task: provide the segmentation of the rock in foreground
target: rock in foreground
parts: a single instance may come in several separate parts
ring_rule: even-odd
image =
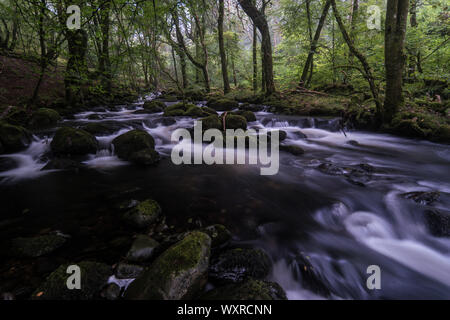
[[[179,242],[168,249],[160,256],[155,261],[139,278],[132,282],[125,293],[125,299],[142,300],[156,299],[171,300],[188,299],[193,297],[201,291],[206,283],[208,266],[210,254],[211,240],[207,234],[200,232],[192,232]]]
[[[287,300],[285,292],[277,283],[252,279],[245,282],[237,284],[230,284],[223,287],[219,287],[208,292],[202,296],[202,299],[209,300]]]
[[[87,132],[83,130],[69,127],[65,127],[58,129],[51,143],[51,148],[54,153],[58,155],[84,155],[96,152],[98,147],[98,142],[94,136]]]

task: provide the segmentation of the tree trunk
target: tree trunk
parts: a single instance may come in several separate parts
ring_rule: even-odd
[[[87,33],[82,29],[77,30],[67,30],[67,37],[69,57],[66,68],[65,77],[65,81],[66,101],[71,107],[82,103],[83,97],[83,92],[82,87],[86,81],[87,73],[87,68],[85,55],[87,50]]]
[[[301,82],[305,84],[306,78],[307,80],[308,70],[313,67],[312,66],[313,55],[314,55],[317,45],[317,43],[320,37],[321,31],[324,25],[325,20],[329,10],[331,4],[331,0],[327,0],[322,11],[318,26],[317,26],[314,37],[311,43],[310,51],[308,55],[307,59],[305,63],[301,77]]]
[[[421,73],[422,73],[422,69],[420,63],[421,55],[420,50],[416,44],[414,42],[410,51],[410,55],[408,73],[408,77],[410,78],[414,78],[415,76],[416,67],[417,65],[417,70]],[[411,28],[416,28],[418,27],[417,16],[417,4],[418,0],[411,0],[410,15],[410,24]]]
[[[227,64],[227,59],[225,50],[223,34],[224,30],[223,31],[224,15],[224,0],[219,0],[219,5],[218,28],[218,33],[219,49],[220,53],[223,81],[224,93],[226,94],[230,92],[230,87],[228,75]]]
[[[385,57],[386,79],[386,87],[384,107],[383,120],[385,123],[389,123],[403,102],[402,87],[402,77],[405,66],[406,56],[404,52],[409,0],[388,0],[387,4],[385,28]]]
[[[109,42],[110,20],[110,0],[104,2],[100,12],[100,23],[102,40],[99,61],[99,70],[101,78],[102,86],[106,90],[108,94],[111,94],[111,82],[112,78],[111,73],[111,66],[109,52]]]
[[[335,18],[338,24],[344,39],[348,46],[351,52],[360,62],[363,67],[362,73],[365,78],[368,82],[370,89],[376,105],[377,113],[377,117],[379,121],[382,114],[382,106],[379,100],[379,96],[378,89],[375,83],[375,80],[373,76],[372,71],[364,55],[354,46],[353,42],[345,28],[345,26],[337,9],[335,0],[331,0],[331,5],[332,5]]]
[[[253,80],[252,78],[253,86],[253,90],[255,93],[258,89],[257,78],[258,74],[257,63],[257,29],[255,25],[253,25],[253,36],[252,51],[253,71]]]
[[[275,92],[275,86],[273,72],[272,46],[271,41],[269,27],[264,13],[259,11],[254,4],[252,0],[238,0],[239,4],[257,27],[260,32],[262,40],[261,39],[262,57],[262,67],[265,89],[266,95],[270,95]]]

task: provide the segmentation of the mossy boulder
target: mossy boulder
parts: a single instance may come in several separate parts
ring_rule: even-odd
[[[271,269],[271,261],[265,252],[259,249],[236,248],[234,249],[228,250],[222,253],[211,261],[211,265],[209,271],[209,276],[214,282],[219,283],[241,282],[249,278],[260,279],[264,279],[269,273]]]
[[[98,296],[103,286],[106,284],[109,277],[112,273],[111,268],[107,265],[101,263],[86,261],[62,265],[49,275],[43,284],[36,289],[32,296],[32,300],[90,300]],[[81,272],[81,289],[68,289],[67,285],[67,281],[71,274],[67,273],[68,265],[75,265],[79,267]]]
[[[209,115],[209,113],[203,110],[204,109],[193,104],[186,104],[181,102],[176,104],[175,104],[168,107],[164,110],[164,116],[177,116],[196,117],[194,118],[200,117],[204,117]]]
[[[228,244],[232,237],[231,232],[224,226],[220,224],[216,224],[204,228],[200,231],[204,232],[209,235],[212,241],[211,245],[214,248],[220,247],[224,246]]]
[[[222,124],[221,120],[218,116],[214,115],[210,115],[210,116],[200,119],[200,120],[202,123],[202,128],[203,130],[214,129],[222,130]]]
[[[247,121],[248,122],[252,122],[257,120],[255,115],[252,111],[244,110],[238,110],[240,111],[233,112],[233,114],[238,115],[240,115],[244,117]]]
[[[170,300],[189,299],[194,297],[202,291],[206,283],[208,266],[210,255],[211,239],[206,233],[195,231],[190,233],[182,240],[172,246],[159,256],[151,266],[129,286],[125,293],[125,298],[135,300],[146,300],[150,299],[165,300]]]
[[[22,127],[9,124],[4,122],[0,122],[0,142],[5,153],[6,152],[14,152],[19,151],[27,147],[31,142],[31,134],[26,129]]]
[[[4,120],[8,123],[14,125],[21,126],[25,126],[27,123],[29,118],[29,114],[26,110],[25,108],[10,106],[4,115]],[[0,114],[2,113],[1,111]]]
[[[184,91],[184,96],[191,101],[204,101],[205,99],[205,90],[201,89],[189,89]],[[180,94],[179,98],[181,99],[182,97]]]
[[[22,237],[16,238],[11,240],[11,254],[18,257],[39,257],[51,253],[65,244],[67,240],[65,237],[58,235],[41,235],[43,236],[31,237]]]
[[[126,260],[134,262],[142,262],[147,261],[154,257],[156,251],[160,244],[155,240],[145,235],[138,235],[134,241],[131,247],[126,256]]]
[[[163,102],[155,100],[150,100],[152,101],[146,101],[143,105],[144,110],[150,113],[156,113],[164,111],[164,110],[166,107],[166,106]]]
[[[230,111],[239,107],[239,103],[233,100],[223,98],[221,99],[213,99],[209,101],[207,105],[211,108],[217,111]]]
[[[29,126],[34,129],[43,129],[51,127],[56,125],[57,123],[61,118],[58,112],[52,109],[46,108],[41,108],[35,111],[34,111],[28,123]]]
[[[138,228],[144,228],[148,227],[157,221],[161,215],[162,209],[156,201],[152,199],[148,199],[141,202],[137,205],[128,211],[124,215],[124,219],[129,223],[134,226]]]
[[[296,156],[303,155],[305,151],[304,150],[304,149],[298,146],[294,145],[280,145],[279,148],[282,151],[284,151]]]
[[[226,117],[224,114],[221,116],[225,116],[225,124],[226,129],[232,129],[236,130],[237,129],[241,129],[246,130],[247,128],[247,120],[243,116],[231,114],[227,114]]]
[[[159,155],[154,149],[155,143],[153,137],[145,131],[141,130],[132,130],[115,138],[112,142],[114,146],[115,153],[122,159],[131,161],[140,164],[146,165],[150,165],[156,163],[159,159]]]
[[[81,129],[93,135],[98,136],[105,135],[109,135],[114,133],[118,131],[122,128],[123,128],[123,125],[118,122],[114,121],[109,121],[105,122],[103,121],[101,122],[91,122],[83,126]]]
[[[274,282],[271,282],[251,279],[245,282],[236,284],[231,284],[221,287],[216,288],[204,294],[201,298],[203,300],[288,300],[285,293],[281,286]]]
[[[77,129],[69,127],[62,127],[56,131],[55,135],[51,143],[51,148],[54,153],[58,155],[85,155],[91,153],[95,153],[98,148],[98,142],[96,138],[91,134],[81,129]]]

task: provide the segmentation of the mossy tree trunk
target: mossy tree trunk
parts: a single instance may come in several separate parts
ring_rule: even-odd
[[[403,102],[402,88],[403,74],[405,68],[406,56],[404,51],[407,20],[409,4],[409,0],[388,0],[387,5],[385,27],[385,58],[386,80],[386,85],[384,106],[383,119],[384,123],[390,123],[393,117]]]
[[[224,0],[219,0],[219,5],[218,28],[218,38],[220,55],[223,81],[224,93],[226,94],[230,92],[230,87],[228,75],[227,64],[227,58],[225,50],[224,41],[224,5]]]
[[[71,106],[75,106],[83,103],[83,87],[87,80],[87,68],[86,59],[87,43],[88,41],[86,32],[82,29],[76,30],[67,30],[66,35],[68,46],[69,58],[67,64],[65,75],[65,84],[66,102]]]
[[[239,4],[257,27],[260,32],[261,36],[262,64],[262,72],[264,81],[265,91],[266,95],[270,95],[275,92],[275,86],[273,72],[273,68],[272,47],[270,33],[268,24],[264,13],[264,9],[260,11],[257,9],[252,0],[238,0]]]

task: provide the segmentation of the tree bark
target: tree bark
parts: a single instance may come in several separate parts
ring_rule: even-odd
[[[365,57],[354,45],[352,40],[349,35],[347,31],[340,15],[337,9],[336,2],[335,0],[331,0],[331,3],[335,17],[340,29],[344,39],[348,46],[351,52],[360,62],[363,67],[363,75],[368,82],[372,95],[376,105],[377,113],[377,120],[380,120],[383,113],[381,102],[379,100],[379,96],[378,89],[375,82],[371,68],[367,61]]]
[[[230,87],[228,75],[227,64],[227,58],[225,50],[223,32],[224,32],[223,28],[224,18],[224,0],[219,0],[219,5],[218,28],[218,33],[219,49],[220,53],[223,81],[224,93],[226,94],[230,92]]]
[[[317,45],[317,43],[320,37],[321,31],[324,25],[325,20],[329,10],[331,4],[331,0],[327,0],[322,11],[322,13],[317,27],[315,33],[313,40],[312,39],[310,50],[306,61],[303,70],[301,77],[301,83],[305,83],[306,80],[308,75],[308,70],[313,67],[312,66],[313,56],[315,52]]]
[[[261,36],[262,60],[262,70],[265,88],[266,95],[270,95],[275,92],[275,86],[273,72],[273,68],[272,47],[269,28],[266,17],[263,12],[259,11],[254,4],[252,0],[237,0],[242,8],[256,26],[260,32]]]
[[[111,94],[111,88],[112,84],[111,82],[112,78],[111,71],[111,65],[109,53],[110,14],[110,0],[103,2],[103,5],[100,11],[100,21],[101,35],[102,39],[101,46],[99,61],[99,71],[103,88],[106,90],[107,94]]]
[[[404,50],[409,1],[407,0],[388,0],[387,4],[385,28],[385,58],[386,80],[386,87],[384,107],[383,120],[385,123],[389,123],[403,102],[402,87],[402,77],[405,66],[406,56]]]

